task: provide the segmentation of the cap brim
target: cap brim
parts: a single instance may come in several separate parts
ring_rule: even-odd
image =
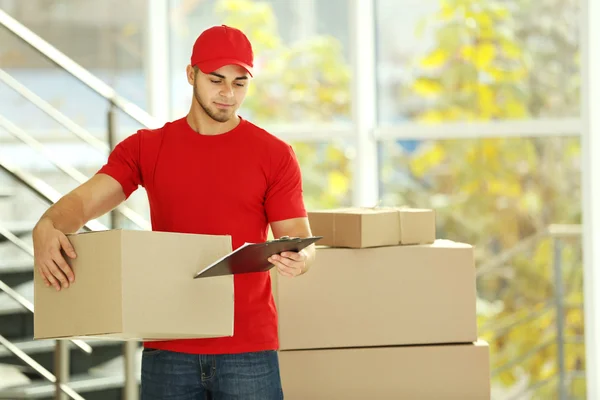
[[[237,65],[245,69],[249,73],[252,78],[253,74],[253,68],[249,66],[249,65],[238,60],[232,59],[220,59],[216,60],[213,60],[201,62],[196,64],[196,65],[203,73],[207,74],[215,71],[224,66],[229,65]]]

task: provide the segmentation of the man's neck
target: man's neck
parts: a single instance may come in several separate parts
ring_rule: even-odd
[[[216,121],[209,116],[202,110],[199,111],[191,109],[187,116],[187,122],[192,129],[197,132],[204,135],[219,135],[230,131],[236,127],[239,123],[241,118],[236,114],[228,121],[223,123]]]

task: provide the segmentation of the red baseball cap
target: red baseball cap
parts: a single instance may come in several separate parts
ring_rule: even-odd
[[[226,65],[238,65],[246,69],[251,76],[253,68],[253,51],[251,43],[243,32],[238,29],[224,25],[212,27],[202,32],[195,42],[193,48],[191,59],[191,66],[197,66],[203,73],[210,73]]]

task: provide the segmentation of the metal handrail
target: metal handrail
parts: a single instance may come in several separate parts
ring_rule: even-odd
[[[541,309],[531,311],[517,321],[512,321],[505,326],[492,331],[495,335],[496,331],[509,329],[541,316],[550,311],[552,302],[556,311],[556,336],[525,353],[513,359],[492,371],[492,376],[496,376],[503,371],[509,369],[536,354],[553,343],[557,343],[558,373],[559,385],[558,392],[560,400],[568,398],[566,384],[567,368],[565,362],[564,344],[568,338],[564,328],[564,313],[567,308],[584,306],[580,304],[565,304],[563,297],[563,283],[561,263],[562,255],[562,243],[564,239],[581,237],[583,233],[581,224],[553,224],[521,241],[516,245],[503,252],[488,262],[478,271],[477,276],[486,275],[497,270],[516,255],[529,248],[540,240],[550,237],[553,241],[553,273],[555,292],[554,299],[550,302],[544,303]]]
[[[57,378],[53,374],[32,358],[4,337],[5,336],[0,335],[0,343],[16,356],[36,371],[47,380],[53,383],[57,384]],[[84,398],[67,385],[63,383],[60,383],[56,386],[63,392],[75,400],[84,400]]]
[[[45,182],[29,173],[19,169],[13,165],[0,154],[0,168],[9,174],[13,178],[21,183],[43,200],[50,204],[56,203],[62,196],[61,194]],[[106,226],[97,220],[90,220],[82,228],[89,231],[96,231],[109,230]]]
[[[41,143],[0,114],[0,125],[16,138],[43,155],[54,165],[59,169],[77,182],[81,184],[87,181],[88,177],[75,168],[60,159],[51,152]],[[145,219],[130,208],[124,205],[120,205],[116,210],[139,227],[146,230],[151,230],[151,224]],[[57,198],[54,202],[58,201]]]
[[[47,102],[38,96],[5,71],[0,68],[0,80],[16,92],[64,127],[69,131],[77,136],[87,144],[101,152],[104,155],[108,155],[110,151],[109,146],[103,141],[97,138],[88,131],[63,114]]]
[[[46,58],[48,60],[63,69],[75,78],[119,109],[127,115],[142,125],[149,128],[156,128],[160,126],[156,119],[139,107],[117,94],[115,90],[47,42],[13,18],[7,13],[0,9],[0,25],[4,26],[10,32]]]
[[[478,267],[477,272],[477,278],[487,274],[505,264],[510,259],[528,248],[541,239],[548,237],[573,237],[582,235],[582,230],[581,225],[575,224],[552,224],[542,230],[538,231],[532,235],[521,240],[517,244],[510,248],[493,257],[483,264]]]
[[[34,305],[27,299],[9,286],[0,279],[0,289],[26,309],[33,313],[34,311]],[[0,224],[0,234],[7,238],[12,243],[24,252],[33,258],[34,256],[34,249],[7,229]],[[88,354],[92,354],[92,347],[88,344],[80,340],[71,340],[75,345]]]

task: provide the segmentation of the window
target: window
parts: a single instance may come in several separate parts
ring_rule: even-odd
[[[253,44],[257,71],[240,114],[258,124],[278,125],[297,122],[309,124],[322,123],[345,123],[350,121],[351,106],[350,91],[351,68],[348,53],[348,6],[345,0],[329,0],[325,2],[314,0],[277,1],[225,0],[185,1],[170,0],[171,33],[170,46],[172,93],[172,113],[175,117],[184,115],[188,111],[192,93],[185,77],[185,68],[189,61],[194,41],[203,30],[213,25],[225,24],[239,28],[246,33]]]
[[[550,117],[579,117],[579,84],[578,1],[470,0],[376,0],[377,25],[379,113],[379,121],[387,125],[410,121],[436,123],[454,121],[514,120]]]

